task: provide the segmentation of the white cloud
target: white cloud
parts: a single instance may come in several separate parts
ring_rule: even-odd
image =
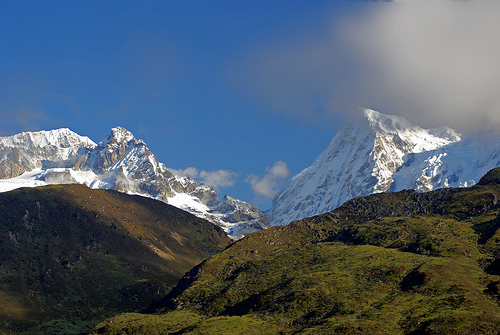
[[[174,174],[185,177],[186,176],[188,176],[194,179],[198,178],[199,174],[199,172],[197,168],[191,167],[189,167],[185,169],[174,170],[176,169],[170,169]]]
[[[199,175],[202,183],[209,185],[217,189],[234,186],[236,182],[236,178],[238,174],[229,170],[223,170],[209,171],[209,172],[202,170]]]
[[[365,89],[369,94],[386,99],[399,113],[423,123],[439,124],[447,124],[466,130],[473,130],[493,126],[500,128],[500,98],[498,94],[500,87],[500,68],[497,64],[500,54],[500,41],[496,36],[496,32],[500,31],[500,23],[496,14],[500,9],[500,2],[462,2],[440,1],[438,2],[382,4],[373,8],[366,20],[346,26],[346,37],[350,41],[354,51],[364,56],[360,60],[365,68],[372,69],[365,75],[374,77],[369,81],[377,85]]]
[[[240,85],[273,106],[274,110],[309,123],[322,124],[329,119],[336,119],[340,113],[350,113],[361,107],[367,107],[390,113],[402,115],[424,126],[450,125],[462,131],[489,128],[500,129],[500,69],[497,63],[500,58],[500,40],[496,36],[500,28],[498,17],[500,1],[402,1],[393,3],[358,3],[351,6],[345,5],[341,15],[331,17],[331,30],[322,34],[306,34],[282,43],[274,41],[274,45],[265,45],[242,64],[238,64]]]
[[[189,168],[176,170],[172,169],[170,170],[175,174],[181,176],[188,176],[200,183],[211,186],[217,190],[221,188],[230,187],[235,185],[238,174],[229,170],[223,170],[207,171],[203,170],[199,171],[197,168],[191,167],[187,167]]]
[[[290,172],[288,168],[286,163],[282,161],[278,161],[271,167],[266,167],[266,174],[262,177],[252,174],[246,177],[246,181],[250,183],[253,191],[255,192],[257,196],[268,198],[272,198],[276,194],[278,190],[276,189],[280,182],[289,176]]]

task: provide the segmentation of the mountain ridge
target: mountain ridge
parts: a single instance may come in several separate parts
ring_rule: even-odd
[[[500,166],[500,136],[495,136],[484,146],[482,138],[472,138],[462,139],[462,135],[448,127],[424,129],[399,116],[383,114],[366,108],[361,116],[347,120],[339,129],[323,152],[314,160],[312,164],[290,179],[274,198],[272,207],[266,212],[270,218],[272,225],[280,225],[333,210],[349,199],[374,193],[412,189],[423,192],[445,187],[462,187],[474,185],[489,169]]]
[[[35,188],[23,188],[0,194],[0,297],[5,298],[5,303],[0,309],[0,333],[47,334],[72,334],[80,332],[93,323],[118,313],[141,310],[168,292],[189,269],[207,257],[224,248],[232,242],[220,228],[207,221],[174,207],[153,199],[125,194],[117,191],[91,189],[83,185],[73,184],[69,185],[52,185]]]
[[[269,227],[268,217],[254,205],[232,198],[219,200],[216,192],[212,187],[197,183],[189,177],[180,176],[160,162],[148,148],[144,141],[136,139],[131,132],[122,127],[115,127],[103,140],[96,144],[86,137],[82,137],[66,128],[52,131],[28,132],[8,137],[0,138],[0,171],[6,171],[0,181],[0,190],[6,191],[24,186],[33,187],[50,184],[80,183],[96,189],[112,189],[131,194],[138,194],[168,203],[208,220],[222,227],[234,239],[257,230]],[[232,201],[231,212],[225,213],[219,210]],[[246,220],[236,220],[237,216],[246,217]]]
[[[153,314],[124,314],[102,322],[85,334],[118,334],[133,330],[137,333],[215,334],[220,333],[234,334],[252,332],[271,334],[435,334],[497,334],[500,326],[500,248],[498,242],[500,234],[500,167],[488,172],[475,186],[467,188],[445,188],[423,193],[410,190],[374,194],[350,200],[333,211],[254,233],[240,240],[192,269],[167,296],[149,309]]]
[[[23,132],[12,136],[4,137],[0,137],[0,179],[13,178],[37,168],[41,168],[49,160],[55,160],[64,161],[77,154],[78,150],[85,147],[96,147],[95,143],[87,137],[81,136],[73,132],[67,128],[56,129],[58,130],[32,132]],[[25,149],[32,149],[30,153]]]

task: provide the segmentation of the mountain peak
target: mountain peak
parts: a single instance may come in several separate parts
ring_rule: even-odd
[[[369,122],[372,129],[389,133],[404,131],[411,129],[414,130],[421,130],[423,129],[413,124],[405,118],[395,115],[384,114],[370,109],[364,109],[363,114]]]
[[[0,137],[0,179],[11,179],[6,181],[0,180],[0,192],[10,190],[24,186],[32,187],[53,183],[80,183],[98,189],[111,189],[152,198],[168,203],[221,226],[232,238],[238,238],[253,231],[269,227],[269,220],[257,207],[227,196],[220,202],[213,187],[197,184],[192,178],[179,176],[160,162],[148,148],[143,140],[137,140],[131,132],[119,126],[111,129],[109,135],[97,145],[87,138],[80,137],[66,128],[51,132],[31,133],[24,133],[9,137]],[[24,172],[30,172],[26,175],[21,176]]]
[[[10,136],[0,137],[0,179],[17,177],[26,172],[41,168],[45,164],[57,161],[65,161],[77,155],[80,149],[85,148],[93,148],[97,145],[87,137],[81,136],[66,128],[62,128],[48,131],[24,132]]]
[[[370,127],[373,130],[377,133],[394,134],[408,134],[410,133],[421,134],[427,138],[423,139],[427,142],[440,141],[439,146],[441,146],[443,140],[450,143],[460,141],[461,139],[461,134],[451,128],[444,126],[444,127],[429,129],[425,129],[411,122],[405,118],[397,115],[384,114],[370,109],[364,109],[363,112],[365,119],[369,121]]]
[[[68,148],[75,145],[80,145],[95,146],[95,143],[87,137],[79,135],[67,128],[61,128],[48,131],[44,130],[33,132],[29,131],[10,136],[0,137],[0,144],[9,147],[27,146],[31,147],[40,148],[49,145],[62,148]]]
[[[233,201],[238,199],[233,198],[226,194],[225,194],[222,200],[220,201]]]
[[[460,134],[450,128],[424,129],[412,123],[402,116],[384,114],[370,109],[363,109],[361,115],[347,121],[339,129],[326,148],[315,160],[312,165],[293,177],[273,199],[273,206],[269,212],[273,225],[286,224],[295,220],[333,210],[347,200],[360,196],[388,191],[394,184],[393,175],[418,154],[439,149],[461,140]]]
[[[120,126],[116,127],[112,128],[110,133],[104,140],[99,143],[99,145],[104,146],[108,145],[109,144],[124,143],[125,144],[136,139],[135,138],[134,136],[131,132],[124,128]]]

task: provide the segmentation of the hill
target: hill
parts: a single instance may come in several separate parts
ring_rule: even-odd
[[[500,283],[500,169],[493,169],[472,188],[445,189],[424,193],[408,190],[395,193],[384,193],[353,199],[332,212],[254,233],[235,243],[225,250],[193,268],[165,298],[151,307],[148,314],[124,314],[100,323],[86,334],[296,334],[497,334],[500,327],[499,287]]]
[[[55,185],[36,188],[24,188],[0,194],[0,295],[2,302],[0,309],[0,331],[8,334],[17,332],[39,334],[77,333],[103,319],[123,312],[141,310],[167,293],[187,271],[202,260],[226,247],[231,241],[221,229],[206,221],[172,206],[152,199],[106,190],[94,190],[82,185]]]

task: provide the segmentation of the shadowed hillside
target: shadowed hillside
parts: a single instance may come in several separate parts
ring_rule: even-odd
[[[444,189],[423,194],[410,191],[380,194],[353,199],[332,212],[252,234],[192,269],[164,299],[150,307],[151,314],[124,314],[100,323],[89,334],[296,334],[497,334],[500,327],[499,289],[500,285],[500,169],[491,170],[475,187],[463,189]]]
[[[221,229],[206,221],[176,208],[154,200],[112,191],[94,190],[82,185],[64,185],[18,190],[0,194],[0,292],[0,332],[28,332],[36,334],[76,333],[101,320],[121,312],[141,310],[167,293],[188,270],[207,257],[223,249],[231,242]]]

